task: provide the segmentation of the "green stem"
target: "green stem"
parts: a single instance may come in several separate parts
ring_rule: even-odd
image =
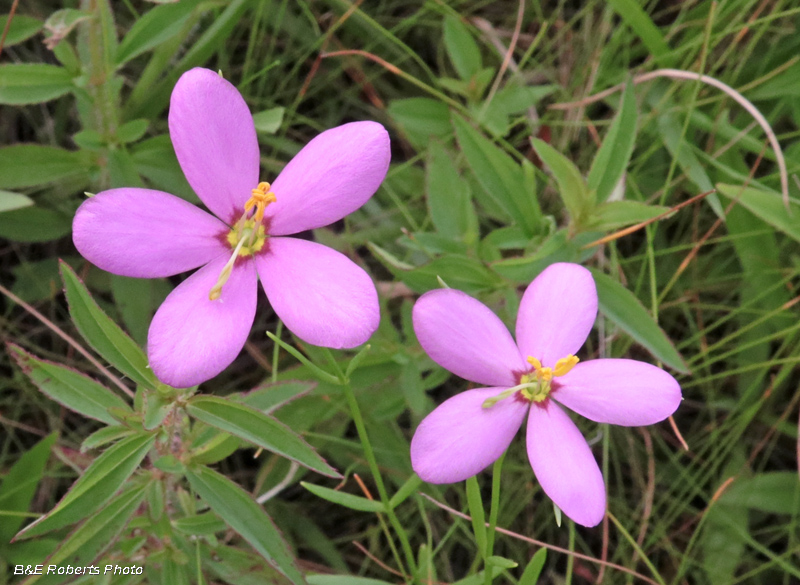
[[[416,570],[414,556],[407,535],[390,504],[390,500],[377,463],[374,452],[368,437],[362,414],[349,381],[328,348],[322,348],[338,376],[355,424],[362,447],[381,500],[384,505],[388,518],[400,541],[411,575],[416,575]]]
[[[271,381],[274,385],[277,381],[278,375],[278,366],[280,349],[280,345],[276,342],[273,349]],[[283,327],[283,323],[279,319],[275,334],[275,338],[280,341]]]
[[[499,514],[500,500],[500,491],[501,471],[506,452],[504,452],[497,461],[493,464],[491,497],[488,532],[487,537],[486,558],[493,556],[493,551],[496,532],[497,520]],[[485,566],[485,585],[490,585],[493,580],[493,572],[490,566]]]
[[[574,565],[574,554],[569,554],[567,560],[567,564],[565,578],[565,585],[572,585],[572,580]],[[575,544],[575,526],[573,520],[568,520],[569,539],[568,544],[568,548],[571,553],[574,552]]]

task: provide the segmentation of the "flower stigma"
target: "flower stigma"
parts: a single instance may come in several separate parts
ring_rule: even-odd
[[[575,355],[568,355],[567,357],[559,359],[553,367],[543,367],[540,361],[534,357],[527,357],[528,362],[534,369],[520,376],[519,384],[495,396],[486,399],[482,404],[482,408],[490,408],[500,401],[518,392],[519,396],[530,402],[541,403],[546,400],[551,391],[551,382],[554,377],[566,375],[580,360]]]
[[[217,281],[209,293],[209,301],[220,299],[222,288],[229,278],[237,258],[251,256],[263,249],[266,241],[266,232],[262,223],[267,205],[278,201],[268,182],[260,182],[256,188],[251,191],[251,196],[244,205],[244,213],[233,229],[227,234],[226,239],[233,251],[231,257],[221,271]],[[248,214],[255,208],[255,213],[248,219]]]

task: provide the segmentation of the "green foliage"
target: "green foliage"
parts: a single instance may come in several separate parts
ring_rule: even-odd
[[[798,510],[796,369],[800,356],[797,293],[800,194],[791,180],[787,207],[780,191],[777,156],[741,105],[705,82],[636,78],[664,66],[703,73],[743,92],[779,135],[790,176],[800,167],[797,13],[786,3],[694,1],[674,10],[642,2],[526,3],[518,24],[518,2],[316,3],[182,0],[178,2],[20,3],[6,35],[0,69],[0,237],[4,238],[3,285],[54,323],[44,326],[23,305],[8,301],[0,321],[9,349],[0,398],[0,582],[13,582],[14,564],[143,562],[146,574],[118,580],[122,583],[340,584],[449,583],[464,585],[596,582],[612,585],[634,582],[774,585],[800,579],[793,561]],[[252,112],[261,146],[262,180],[274,181],[284,162],[318,132],[349,120],[378,120],[392,135],[392,167],[378,194],[341,223],[309,236],[354,258],[377,281],[382,323],[364,352],[322,351],[288,335],[262,300],[246,350],[230,369],[198,390],[166,388],[151,374],[144,347],[152,314],[181,278],[146,280],[109,276],[79,258],[69,237],[74,211],[87,195],[120,186],[158,189],[201,204],[180,170],[168,133],[169,95],[180,74],[197,65],[218,70],[242,92]],[[677,373],[685,399],[673,419],[690,447],[685,454],[667,424],[631,430],[576,420],[603,470],[611,514],[608,529],[579,530],[574,539],[553,520],[552,507],[534,479],[521,439],[511,443],[502,474],[502,498],[484,508],[481,477],[464,486],[432,486],[421,481],[409,466],[409,441],[424,415],[469,385],[433,363],[416,341],[411,314],[416,295],[444,285],[476,295],[512,328],[523,289],[551,263],[576,261],[594,270],[601,313],[580,358],[627,357],[659,363]],[[100,384],[96,367],[64,342],[55,329],[78,338],[123,377],[112,391]],[[325,482],[310,471],[333,475],[358,476],[374,500]],[[549,108],[619,86],[602,100],[563,110]],[[523,537],[586,555],[569,564],[565,553],[537,548]],[[703,203],[671,211],[675,206],[718,185]],[[475,522],[460,519],[423,496],[473,515]],[[624,236],[612,232],[644,221],[652,224]],[[521,538],[484,526],[480,513]],[[59,259],[67,299],[59,296]]]

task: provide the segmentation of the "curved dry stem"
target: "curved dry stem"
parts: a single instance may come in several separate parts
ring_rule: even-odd
[[[74,348],[97,368],[102,373],[128,396],[133,399],[135,393],[129,388],[118,378],[106,368],[83,347],[54,323],[30,305],[12,293],[12,292],[0,284],[0,292],[14,302],[18,304],[44,324],[48,328]]]
[[[712,77],[694,72],[672,69],[660,69],[655,71],[635,76],[631,81],[635,85],[661,77],[681,80],[698,81],[719,89],[729,96],[746,110],[756,121],[765,133],[775,154],[779,170],[782,194],[785,207],[789,212],[789,188],[788,173],[784,156],[780,145],[774,132],[766,119],[755,106],[740,93],[726,84]],[[578,101],[554,104],[549,108],[559,110],[566,110],[587,105],[598,101],[624,88],[624,83],[613,87]]]

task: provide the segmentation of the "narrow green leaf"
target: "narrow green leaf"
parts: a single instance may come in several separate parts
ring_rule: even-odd
[[[400,488],[389,501],[389,507],[394,509],[409,497],[423,483],[417,474],[413,474]]]
[[[594,159],[587,178],[588,189],[595,191],[598,202],[606,201],[623,176],[628,166],[634,148],[638,111],[632,84],[629,80],[623,94],[619,112],[609,128],[605,138]]]
[[[155,441],[155,436],[148,434],[139,434],[122,440],[111,447],[93,462],[73,485],[69,491],[49,514],[29,525],[15,536],[16,540],[27,539],[72,524],[90,516],[105,505],[135,471]]]
[[[595,269],[591,269],[597,288],[600,311],[635,340],[643,346],[657,359],[673,369],[682,373],[690,373],[683,359],[667,336],[632,292],[605,274]]]
[[[588,228],[600,231],[606,231],[615,229],[649,220],[669,211],[669,207],[654,205],[649,205],[642,202],[625,200],[602,203],[593,210],[591,219],[587,224]]]
[[[167,4],[153,8],[137,19],[121,42],[116,53],[116,63],[119,67],[128,61],[168,40],[179,33],[191,14],[201,0],[184,0],[171,4]]]
[[[27,512],[43,474],[53,445],[58,437],[58,433],[51,433],[22,455],[7,472],[0,487],[0,512]],[[0,524],[0,542],[8,543],[17,531],[24,520],[24,516],[5,516]]]
[[[232,434],[265,449],[295,461],[308,468],[330,477],[341,477],[339,473],[325,462],[300,436],[272,417],[248,406],[218,397],[200,395],[192,398],[185,407],[190,415],[212,426]]]
[[[387,111],[390,117],[402,128],[412,145],[421,150],[428,145],[431,137],[445,139],[451,135],[452,129],[450,122],[450,112],[447,105],[431,98],[417,97],[394,100],[390,103]]]
[[[145,134],[149,125],[149,121],[145,119],[136,119],[125,123],[118,128],[117,135],[118,140],[123,143],[129,143],[137,141]]]
[[[3,46],[6,48],[22,42],[36,35],[42,28],[43,24],[41,20],[25,15],[16,13],[8,29]],[[8,15],[0,15],[0,31],[4,31],[8,20]]]
[[[477,259],[463,255],[449,254],[438,258],[427,264],[408,272],[399,273],[398,275],[409,287],[418,292],[422,292],[439,287],[438,277],[447,282],[449,286],[463,291],[472,294],[485,290],[490,290],[502,284],[501,279],[490,269]]]
[[[80,450],[83,453],[87,451],[118,440],[137,432],[136,430],[128,427],[115,424],[115,425],[104,427],[91,434],[82,442]]]
[[[532,138],[531,142],[537,154],[550,171],[558,184],[560,196],[572,220],[577,223],[581,222],[584,216],[590,212],[595,202],[594,194],[590,192],[580,172],[572,162],[547,143],[537,138]]]
[[[481,557],[485,557],[487,548],[487,537],[485,521],[485,513],[478,483],[476,477],[472,476],[466,480],[466,489],[467,501],[477,548]]]
[[[87,173],[87,161],[82,153],[55,147],[32,144],[19,144],[0,148],[0,188],[9,189],[38,186],[52,182],[61,182]]]
[[[265,134],[275,134],[282,124],[285,108],[281,107],[275,107],[252,115],[255,126],[257,132]]]
[[[33,201],[27,196],[3,190],[0,190],[0,213],[27,207],[33,205]]]
[[[145,394],[143,426],[147,430],[152,430],[161,425],[165,418],[171,413],[174,406],[174,400],[172,396],[166,396],[157,391],[150,391]]]
[[[609,0],[609,3],[642,41],[653,56],[663,65],[670,65],[674,60],[670,55],[670,49],[660,30],[653,22],[637,0]]]
[[[51,209],[33,206],[29,206],[0,214],[0,237],[17,242],[46,242],[59,239],[71,232],[71,217]],[[3,155],[2,149],[0,149],[0,161]]]
[[[473,241],[477,238],[478,222],[471,200],[471,194],[469,184],[461,176],[458,169],[444,147],[438,142],[432,141],[429,148],[426,169],[426,190],[430,215],[438,232],[447,238],[464,241]]]
[[[356,577],[348,575],[325,575],[320,574],[316,575],[312,575],[307,578],[309,585],[393,585],[393,583],[386,581],[370,578],[360,577]]]
[[[41,103],[55,99],[69,92],[74,88],[71,74],[64,68],[56,65],[38,64],[6,64],[0,66],[0,104],[13,105],[21,105]]]
[[[114,543],[144,499],[146,485],[135,485],[124,490],[101,509],[90,517],[64,540],[58,548],[47,560],[44,564],[62,565],[66,564],[79,567],[90,565],[100,554]],[[37,575],[27,580],[27,584],[38,582],[43,584],[61,582],[64,578],[46,574],[41,577]]]
[[[770,225],[787,235],[794,240],[800,242],[800,202],[790,198],[790,212],[788,212],[779,193],[766,191],[754,188],[722,184],[717,184],[717,191],[725,197],[736,201],[752,213]]]
[[[295,561],[287,545],[272,520],[250,495],[229,479],[206,467],[202,467],[194,471],[187,471],[187,477],[192,488],[228,526],[239,534],[274,567],[280,571],[296,585],[304,585],[306,581],[295,565]]]
[[[107,316],[92,298],[88,291],[71,267],[61,262],[61,272],[70,313],[77,328],[89,344],[110,363],[138,384],[154,389],[157,384],[154,374],[149,368],[147,358],[139,346],[113,321]]]
[[[547,548],[540,548],[533,556],[528,563],[519,581],[518,585],[536,585],[546,562],[547,552]]]
[[[350,509],[360,511],[378,513],[386,512],[382,502],[355,495],[308,483],[309,482],[300,482],[304,488],[321,498],[325,500]]]
[[[202,514],[180,518],[172,521],[173,526],[178,530],[187,534],[198,535],[205,535],[214,534],[222,531],[226,529],[226,525],[217,515],[212,512],[207,512]]]
[[[525,190],[526,183],[523,170],[515,163],[511,157],[482,135],[459,116],[453,115],[452,120],[458,142],[470,167],[481,185],[489,196],[493,198],[513,220],[519,224],[528,236],[538,233],[542,216],[535,194]]]
[[[130,411],[130,407],[122,399],[107,388],[83,374],[59,364],[39,359],[15,344],[8,344],[9,352],[23,371],[45,395],[69,409],[88,417],[112,425],[118,424],[116,419],[109,414],[108,408],[120,408]]]
[[[444,44],[449,57],[459,76],[464,80],[468,80],[482,68],[482,62],[480,50],[477,44],[462,21],[457,16],[449,15],[444,19],[443,28]]]
[[[729,505],[741,506],[771,514],[796,515],[800,510],[800,482],[795,471],[759,473],[751,477],[737,479],[722,495],[719,501]]]
[[[316,387],[317,383],[313,381],[283,381],[285,382],[270,383],[259,386],[252,390],[238,395],[239,401],[246,405],[268,414],[296,399],[306,396]]]

